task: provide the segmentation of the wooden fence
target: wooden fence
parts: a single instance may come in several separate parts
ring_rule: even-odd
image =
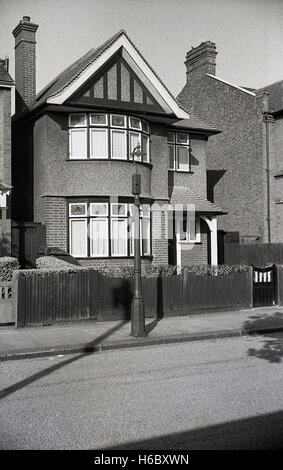
[[[103,277],[99,272],[94,270],[78,271],[70,274],[63,271],[55,273],[41,273],[31,270],[28,274],[24,274],[19,271],[17,278],[13,282],[13,287],[15,294],[14,307],[17,327],[36,324],[45,325],[63,321],[89,319],[102,321],[111,320],[129,319],[133,294],[133,280]],[[198,276],[187,273],[171,277],[143,279],[143,291],[146,317],[184,315],[215,309],[233,309],[248,308],[252,306],[252,274],[250,269],[248,272],[239,273],[222,276]]]
[[[266,243],[264,244],[225,244],[224,251],[224,264],[231,265],[249,265],[262,266],[274,264],[283,264],[283,243],[271,244]]]

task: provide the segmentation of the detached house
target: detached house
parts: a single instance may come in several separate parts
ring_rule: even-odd
[[[283,137],[283,80],[260,89],[250,89],[230,83],[216,75],[216,47],[213,42],[207,41],[191,49],[186,56],[186,82],[177,99],[185,106],[190,106],[190,111],[205,119],[221,130],[221,133],[210,138],[207,147],[208,199],[224,208],[227,214],[220,218],[219,228],[225,232],[238,232],[237,240],[243,243],[283,243],[283,170],[282,159]]]
[[[6,256],[11,254],[11,209],[10,204],[11,182],[11,91],[14,83],[9,73],[9,61],[7,58],[4,60],[0,59],[0,256]]]
[[[132,213],[132,174],[137,171],[141,176],[141,198],[142,206],[140,215],[142,239],[141,250],[143,264],[217,264],[217,216],[223,213],[222,209],[207,200],[206,167],[206,145],[208,137],[219,131],[188,111],[178,103],[124,31],[120,31],[96,49],[92,49],[57,76],[39,94],[35,93],[36,58],[35,51],[37,25],[31,22],[29,17],[23,17],[13,32],[15,39],[16,83],[17,96],[14,124],[13,184],[15,188],[13,210],[14,220],[37,222],[46,227],[46,247],[56,247],[72,255],[83,265],[101,266],[133,263],[133,233],[129,224]],[[183,217],[188,204],[195,209],[195,219]],[[171,220],[173,229],[170,239],[168,232]]]

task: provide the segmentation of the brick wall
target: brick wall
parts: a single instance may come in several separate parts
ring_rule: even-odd
[[[208,178],[213,174],[214,186],[209,188],[212,178],[208,182],[208,188],[211,200],[228,212],[229,214],[218,218],[219,229],[227,231],[239,231],[242,236],[264,236],[265,230],[264,180],[263,161],[263,136],[261,108],[254,97],[214,78],[206,75],[196,80],[191,79],[185,86],[178,97],[182,104],[205,120],[223,132],[209,138],[207,146],[207,162]]]
[[[61,249],[67,252],[67,207],[65,198],[55,197],[45,197],[45,211],[46,233],[46,241],[47,247],[56,247]]]
[[[195,244],[196,245],[191,245],[189,250],[185,249],[185,246],[182,246],[181,257],[181,261],[182,267],[194,265],[207,265],[210,261],[208,254],[210,251],[210,246],[208,246],[210,242],[210,236],[208,227],[205,221],[201,220],[200,222],[201,236],[201,243]]]
[[[153,264],[157,265],[160,264],[168,264],[168,229],[167,214],[164,209],[161,210],[164,201],[155,201],[154,207],[152,211],[152,246]]]

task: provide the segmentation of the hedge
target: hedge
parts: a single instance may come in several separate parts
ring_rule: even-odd
[[[14,271],[19,269],[20,265],[18,259],[13,257],[0,257],[0,281],[11,281],[13,274]]]
[[[40,269],[53,270],[67,270],[71,268],[74,270],[79,269],[80,267],[51,255],[52,256],[47,256],[39,257],[36,261],[36,268]]]
[[[182,268],[182,272],[187,272],[196,275],[206,275],[215,276],[232,274],[237,273],[247,272],[249,268],[249,266],[245,265],[221,265],[217,266],[209,265],[190,265],[192,266],[187,266]]]

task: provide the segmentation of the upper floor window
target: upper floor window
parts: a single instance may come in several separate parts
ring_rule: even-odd
[[[189,133],[177,132],[168,132],[168,138],[169,160],[169,170],[181,171],[190,172],[190,156],[189,137]]]
[[[135,160],[149,163],[150,159],[149,150],[149,126],[148,122],[136,117],[122,115],[118,114],[96,113],[75,113],[69,115],[69,159],[107,159],[132,160],[132,154],[135,149]]]

